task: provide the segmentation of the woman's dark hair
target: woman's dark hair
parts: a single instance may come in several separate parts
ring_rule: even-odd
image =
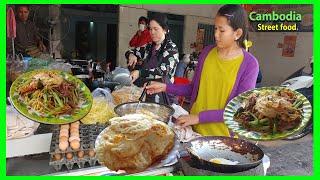
[[[16,5],[16,11],[18,11],[20,7],[27,7],[28,10],[30,10],[30,5],[24,4],[18,4],[20,5]]]
[[[147,18],[143,16],[142,16],[138,19],[138,23],[142,21],[143,21],[147,24],[149,24],[148,18]]]
[[[244,41],[246,39],[248,31],[248,17],[246,11],[240,5],[236,5],[228,4],[229,5],[225,5],[220,8],[217,14],[219,16],[223,16],[227,18],[230,26],[234,29],[232,30],[242,29],[243,32],[241,36],[237,41],[240,47],[245,48]]]
[[[164,30],[168,32],[169,28],[168,26],[168,22],[167,15],[162,13],[154,13],[154,15],[153,13],[149,19],[149,22],[153,20],[157,22]]]
[[[159,49],[157,58],[160,63],[160,56],[163,54],[164,50],[165,47],[170,39],[170,36],[168,32],[169,29],[168,24],[167,15],[162,13],[154,13],[150,16],[149,21],[150,23],[152,19],[153,20],[155,21],[168,33],[166,33],[164,41],[162,43],[160,48]],[[147,58],[148,59],[152,58],[151,57],[151,53],[150,52]],[[151,49],[153,49],[153,46],[155,46],[154,42]]]

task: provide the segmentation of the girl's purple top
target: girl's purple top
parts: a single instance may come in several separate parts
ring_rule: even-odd
[[[257,78],[259,70],[258,60],[250,53],[243,49],[244,58],[242,63],[239,69],[236,80],[230,95],[227,102],[228,102],[235,97],[241,93],[246,91],[255,88]],[[183,85],[179,84],[180,85],[172,84],[167,84],[167,92],[180,96],[191,96],[191,101],[190,106],[191,108],[196,99],[198,92],[199,85],[200,81],[200,77],[201,75],[204,62],[208,54],[214,47],[213,45],[204,48],[199,56],[198,63],[193,79],[191,83]],[[217,109],[211,110],[203,111],[199,113],[199,123],[218,122],[223,122],[223,115],[224,109]]]

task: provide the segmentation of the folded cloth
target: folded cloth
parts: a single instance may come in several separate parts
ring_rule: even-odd
[[[39,124],[39,123],[33,121],[25,117],[20,114],[11,106],[7,106],[6,111],[7,118],[6,119],[6,124],[7,128],[6,129],[7,135],[6,139],[8,140],[10,139],[14,139],[26,137],[32,135],[33,135],[34,131],[38,128]]]
[[[201,135],[193,131],[192,127],[191,126],[183,127],[174,123],[171,121],[169,121],[168,125],[172,128],[175,133],[177,137],[180,142],[187,142],[193,139],[201,136]],[[184,115],[188,115],[189,113],[184,109],[180,106],[175,104],[172,104],[172,107],[175,111],[173,115],[173,118],[177,119],[179,116]]]

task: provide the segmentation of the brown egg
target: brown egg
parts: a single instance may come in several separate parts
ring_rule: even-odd
[[[77,128],[78,130],[80,126],[77,124],[73,124],[70,126],[70,130],[72,128]]]
[[[76,121],[70,124],[72,125],[70,126],[75,125],[80,125],[80,121]]]
[[[84,151],[79,151],[78,154],[77,154],[79,158],[83,158],[84,156]]]
[[[61,125],[60,129],[67,129],[68,130],[70,126],[69,124],[63,124],[65,125]]]
[[[73,150],[79,150],[80,146],[80,142],[78,140],[74,140],[70,142],[70,145]]]
[[[64,141],[68,141],[68,137],[64,136],[60,136],[62,137],[59,137],[59,143]]]
[[[80,142],[80,138],[77,136],[72,136],[69,138],[69,142],[73,142],[71,141],[76,140]]]
[[[69,152],[69,153],[66,154],[66,158],[69,160],[71,160],[73,158],[73,154]]]
[[[70,134],[70,137],[74,136],[79,137],[79,132],[74,132]]]
[[[54,158],[57,162],[57,160],[61,160],[62,157],[60,153],[56,153],[58,154],[54,154]]]
[[[68,138],[69,137],[69,133],[67,133],[63,132],[59,134],[59,138],[63,137],[67,137]]]
[[[79,129],[80,124],[78,120],[77,122],[71,123],[70,127],[72,128],[76,128]]]
[[[59,148],[61,151],[65,151],[68,147],[69,145],[68,141],[63,141],[59,143]]]
[[[79,134],[79,129],[77,128],[71,128],[70,131],[70,133],[73,133],[78,132]]]
[[[94,157],[95,155],[95,151],[93,150],[89,150],[88,154],[90,157]]]
[[[65,129],[61,129],[60,132],[60,134],[58,135],[63,136],[69,136],[69,130]]]

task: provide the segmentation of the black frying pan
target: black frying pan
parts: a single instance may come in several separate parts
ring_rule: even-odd
[[[194,139],[187,143],[186,148],[189,153],[191,157],[191,166],[195,168],[208,170],[216,172],[227,173],[234,173],[243,171],[251,169],[259,165],[262,161],[264,154],[262,150],[257,146],[247,141],[239,139],[227,137],[213,136],[205,136]],[[235,162],[239,163],[231,166],[230,161]],[[213,159],[219,159],[214,161]]]

